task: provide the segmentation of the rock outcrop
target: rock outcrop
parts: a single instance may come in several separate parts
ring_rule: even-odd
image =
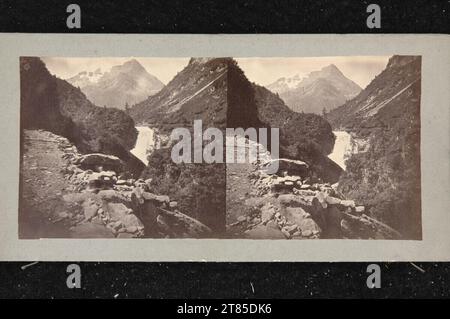
[[[200,222],[180,212],[176,202],[170,200],[168,196],[153,194],[149,186],[151,181],[147,180],[126,178],[127,173],[121,160],[114,156],[97,153],[91,154],[81,154],[74,145],[65,138],[42,130],[24,130],[25,151],[23,155],[26,160],[22,166],[21,183],[22,192],[20,215],[25,219],[31,213],[36,197],[40,194],[40,206],[38,219],[51,221],[54,226],[62,230],[58,236],[77,238],[97,238],[182,237],[197,238],[210,236],[211,230]],[[41,165],[48,160],[52,162],[52,170],[42,170],[35,168],[28,160],[35,161],[36,165]],[[40,149],[37,140],[49,149]],[[23,238],[33,237],[26,234],[27,230],[24,230]],[[43,190],[42,182],[49,188]],[[36,228],[38,223],[34,219],[33,224]],[[38,235],[45,237],[45,233]]]
[[[120,173],[124,170],[124,164],[122,160],[115,156],[98,153],[89,154],[83,155],[77,160],[76,164],[79,164],[81,168],[85,170],[89,169],[94,170],[100,167],[104,170],[111,170]]]
[[[228,225],[228,231],[232,237],[240,238],[244,237],[252,239],[312,239],[323,238],[380,239],[400,239],[400,234],[390,227],[365,214],[365,207],[354,201],[346,198],[338,191],[336,184],[322,183],[315,182],[311,177],[296,175],[290,175],[288,170],[283,171],[278,174],[268,175],[264,169],[265,163],[254,164],[254,169],[247,175],[253,188],[243,199],[247,208],[238,216],[236,221]],[[305,169],[304,164],[296,163]]]

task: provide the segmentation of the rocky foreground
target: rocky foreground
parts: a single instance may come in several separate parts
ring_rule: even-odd
[[[211,230],[200,222],[178,211],[176,203],[167,196],[152,194],[150,186],[151,180],[131,179],[124,170],[125,164],[117,157],[98,153],[92,154],[80,154],[75,146],[65,138],[43,130],[24,130],[23,135],[24,146],[21,170],[21,189],[20,210],[21,228],[19,232],[21,238],[58,237],[87,238],[136,238],[143,237],[166,238],[198,238],[211,236]]]
[[[228,192],[232,195],[233,191],[248,183],[246,195],[232,202],[226,204],[236,209],[240,204],[240,215],[235,217],[236,221],[228,224],[228,232],[235,238],[268,239],[308,239],[331,238],[372,239],[397,239],[401,237],[397,231],[365,214],[365,207],[354,201],[346,198],[337,191],[337,184],[322,183],[312,182],[312,178],[308,176],[308,165],[301,161],[285,159],[279,159],[279,174],[268,175],[264,169],[268,161],[253,164],[253,170],[246,170],[247,176],[239,176],[239,169],[230,165]],[[234,199],[231,195],[230,200]]]
[[[82,154],[65,138],[43,130],[23,130],[23,158],[21,167],[20,238],[60,237],[65,238],[202,238],[215,236],[209,227],[178,210],[178,203],[170,200],[169,196],[152,193],[151,179],[132,179],[125,169],[126,165],[117,157],[98,153]],[[396,239],[401,237],[395,230],[365,214],[367,208],[346,198],[338,192],[336,184],[320,183],[310,176],[308,164],[298,160],[279,159],[279,173],[270,175],[266,171],[270,158],[261,159],[255,163],[227,165],[227,238],[276,239],[356,238],[365,239]]]

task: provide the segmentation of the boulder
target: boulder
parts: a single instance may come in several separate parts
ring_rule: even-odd
[[[283,183],[287,186],[293,186],[294,184],[294,182],[290,181],[286,181]]]
[[[163,195],[157,195],[147,192],[143,192],[142,197],[146,200],[151,201],[155,201],[161,203],[165,203],[169,204],[170,203],[170,199],[169,196]]]
[[[298,225],[300,229],[303,236],[308,237],[312,235],[317,235],[321,233],[321,229],[320,228],[314,220],[310,218],[305,218],[301,220],[301,221]]]
[[[263,197],[250,197],[245,200],[245,205],[250,207],[259,208],[267,204],[268,200],[267,198]]]
[[[245,222],[247,219],[247,217],[245,216],[240,215],[242,216],[238,216],[237,219],[238,222]]]
[[[284,226],[281,230],[281,231],[286,238],[289,239],[291,238],[291,235],[288,230],[287,231],[285,227]]]
[[[113,179],[110,176],[110,172],[95,172],[88,176],[88,184],[91,189],[94,188],[112,188],[112,187],[114,183]]]
[[[358,213],[363,213],[365,211],[365,207],[363,206],[356,206],[355,208],[355,212]]]
[[[311,190],[299,190],[301,189],[294,188],[293,191],[294,194],[299,195],[303,197],[314,197],[316,194],[316,192]]]
[[[306,212],[303,208],[299,207],[287,207],[281,210],[281,216],[284,216],[287,222],[291,224],[299,225],[303,223],[303,220],[310,217],[310,214]]]
[[[340,205],[345,206],[343,207],[355,208],[355,202],[352,200],[341,200],[340,203]]]
[[[269,204],[270,205],[264,205],[261,209],[261,219],[263,223],[265,223],[274,218],[274,216],[276,212],[273,206]]]
[[[108,170],[110,171],[103,171],[99,172],[100,176],[100,177],[104,178],[108,178],[112,179],[116,176],[116,172],[114,171]]]
[[[137,232],[138,230],[137,226],[129,226],[128,228],[127,226],[125,231],[128,233],[129,233],[133,234]]]
[[[308,206],[308,202],[303,198],[300,196],[292,194],[282,194],[278,196],[278,199],[281,205],[286,206],[297,207],[304,206]]]
[[[110,190],[100,190],[97,194],[97,195],[101,200],[109,202],[124,203],[128,202],[128,200],[124,195],[117,191],[112,189]]]
[[[289,233],[290,235],[294,235],[297,231],[298,233],[298,227],[295,223],[294,225],[287,226],[286,225],[283,229]]]
[[[273,159],[268,161],[264,163],[262,169],[266,169],[269,165],[273,165],[274,162],[279,162],[274,165],[278,165],[278,172],[287,172],[288,175],[293,175],[297,176],[304,177],[308,175],[308,164],[302,161],[298,160],[286,159],[281,158],[279,159]]]
[[[301,233],[303,237],[309,237],[313,235],[312,231],[308,230],[304,230],[306,231],[302,231]]]
[[[123,203],[107,203],[106,208],[109,214],[111,222],[112,221],[119,221],[123,220],[124,217],[132,212],[132,210],[124,205]]]
[[[171,234],[175,237],[202,238],[210,236],[212,232],[211,229],[199,221],[189,216],[177,211],[173,212],[163,209],[159,209],[159,213],[158,219],[162,220],[164,224],[168,226]]]
[[[138,226],[139,228],[143,228],[144,226],[143,224],[136,215],[132,214],[130,214],[123,216],[120,220],[121,224],[126,228],[135,227],[136,229],[134,232],[138,230]]]
[[[285,239],[285,236],[274,221],[269,221],[266,225],[260,224],[253,228],[245,232],[246,237],[247,237],[251,239]]]
[[[325,199],[328,204],[331,205],[336,205],[340,204],[341,200],[337,198],[329,196],[328,195]]]
[[[107,155],[99,153],[95,153],[91,154],[87,154],[80,156],[76,163],[79,164],[82,169],[91,169],[97,171],[100,167],[104,170],[111,170],[117,172],[122,172],[124,168],[124,164],[122,160],[115,156],[111,155]]]
[[[96,216],[99,208],[96,204],[92,199],[88,199],[82,204],[84,216],[85,216],[85,220],[89,221],[90,220],[95,216]]]
[[[116,231],[117,231],[121,228],[122,228],[123,224],[122,226],[122,221],[119,220],[119,221],[112,222],[108,223],[108,225],[107,226],[112,229]]]
[[[58,218],[62,220],[63,219],[70,218],[70,214],[65,211],[61,212],[60,211],[57,215],[57,219]]]
[[[178,204],[176,201],[172,201],[169,203],[169,207],[171,208],[175,208],[179,205]]]

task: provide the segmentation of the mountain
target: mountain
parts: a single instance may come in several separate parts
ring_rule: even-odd
[[[94,104],[101,106],[113,107],[121,109],[125,109],[126,105],[130,106],[144,100],[149,96],[154,94],[161,90],[164,86],[162,82],[154,76],[148,73],[144,67],[136,60],[133,59],[121,65],[113,66],[109,72],[102,73],[100,69],[90,72],[84,71],[69,79],[67,81],[76,87],[79,87]]]
[[[158,128],[160,134],[169,134],[173,128],[182,127],[192,129],[193,121],[201,118],[204,128],[213,127],[223,130],[227,128],[250,127],[280,128],[280,155],[290,158],[302,158],[311,165],[311,174],[316,179],[321,178],[328,181],[336,181],[342,171],[339,166],[326,157],[334,145],[334,137],[330,124],[320,115],[295,113],[286,106],[283,101],[270,91],[249,81],[234,59],[230,58],[192,58],[187,66],[174,77],[160,92],[133,106],[128,112],[138,124],[147,125]],[[152,187],[158,194],[167,194],[179,203],[181,211],[203,223],[218,233],[225,231],[227,173],[226,164],[175,164],[171,159],[171,147],[168,145],[152,152],[148,159],[148,165],[141,176],[143,179],[152,178]]]
[[[345,130],[351,133],[354,137],[363,141],[366,146],[363,151],[352,155],[346,163],[347,167],[339,182],[340,190],[346,195],[369,204],[371,215],[401,232],[405,238],[421,239],[421,235],[420,162],[420,107],[421,85],[421,56],[392,56],[389,61],[386,68],[356,97],[327,114],[327,118],[335,129]]]
[[[227,110],[227,68],[228,60],[223,58],[192,58],[186,67],[175,76],[160,92],[133,106],[128,112],[134,119],[136,123],[143,125],[147,124],[157,129],[160,134],[169,134],[173,128],[180,127],[192,129],[194,120],[201,119],[204,127],[214,127],[224,130],[226,126]],[[168,146],[154,150],[148,158],[148,165],[142,174],[143,179],[152,178],[152,189],[159,194],[167,194],[178,203],[180,211],[198,220],[209,227],[217,234],[225,233],[226,215],[226,165],[221,163],[175,164],[171,158],[171,148],[169,144]]]
[[[313,71],[303,78],[299,75],[289,78],[281,78],[266,87],[271,91],[277,93],[290,108],[296,112],[300,112],[322,114],[323,110],[329,111],[341,105],[358,94],[362,90],[356,83],[344,76],[340,70],[332,63],[318,71]]]
[[[89,85],[91,85],[97,83],[100,78],[104,75],[104,74],[99,67],[94,71],[84,71],[80,72],[76,75],[66,80],[75,87],[83,88]]]
[[[21,129],[43,129],[65,137],[75,144],[79,151],[83,153],[103,153],[118,156],[126,163],[129,171],[135,175],[140,174],[144,165],[128,151],[134,147],[137,135],[133,119],[121,110],[99,107],[90,102],[82,91],[66,81],[51,75],[42,61],[36,57],[22,57],[20,61],[21,99]]]
[[[227,59],[223,58],[192,58],[187,66],[181,71],[158,93],[135,105],[129,110],[129,114],[135,119],[136,123],[145,123],[169,130],[174,127],[183,126],[192,126],[194,120],[201,119],[204,126],[225,128],[227,107]]]
[[[310,167],[311,174],[329,182],[337,181],[342,171],[339,166],[325,156],[332,152],[335,138],[330,125],[322,116],[314,114],[305,114],[293,112],[278,96],[267,89],[250,82],[234,60],[230,59],[228,64],[227,127],[249,127],[280,128],[280,157],[299,159],[308,163]]]
[[[412,106],[418,103],[417,96],[413,97],[412,103],[406,103],[405,98],[410,97],[415,86],[420,85],[420,68],[421,62],[420,57],[412,56],[393,56],[390,59],[385,70],[375,77],[375,78],[358,96],[332,111],[327,114],[328,121],[336,128],[342,128],[349,131],[356,131],[361,135],[367,135],[364,132],[367,127],[367,134],[378,128],[384,128],[387,123],[393,124],[396,120],[395,116],[403,111],[407,111]],[[400,107],[399,101],[404,102]]]
[[[299,74],[294,75],[296,76],[286,78],[286,77],[279,78],[278,80],[268,85],[267,88],[271,91],[275,93],[281,94],[297,88],[304,78],[305,77]]]
[[[316,178],[333,183],[337,181],[342,173],[342,169],[335,163],[326,156],[331,153],[334,145],[335,139],[331,126],[323,117],[316,114],[308,113],[296,113],[289,109],[279,97],[262,86],[254,85],[255,97],[257,105],[259,119],[264,123],[266,127],[274,127],[280,129],[280,157],[295,159],[299,159],[308,163],[312,175]]]

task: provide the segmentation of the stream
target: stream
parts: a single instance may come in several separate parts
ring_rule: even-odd
[[[155,145],[155,138],[153,129],[146,126],[135,126],[138,131],[138,135],[135,146],[130,152],[134,155],[146,165],[148,165],[147,157]]]
[[[342,169],[346,169],[345,161],[352,151],[352,138],[350,134],[344,131],[333,131],[336,137],[333,151],[327,156],[332,160],[339,165]]]

